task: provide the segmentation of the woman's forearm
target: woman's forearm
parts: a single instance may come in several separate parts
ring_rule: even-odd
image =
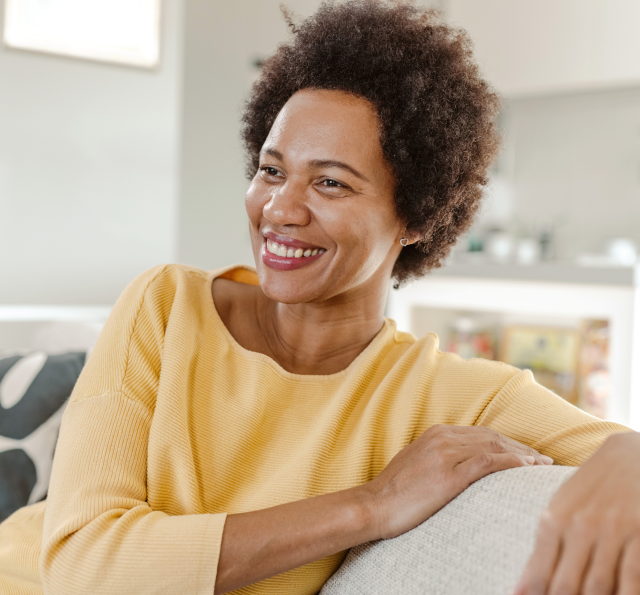
[[[219,595],[231,591],[377,538],[377,527],[370,502],[371,497],[365,488],[357,487],[253,512],[229,515],[226,520],[217,572],[215,595]]]

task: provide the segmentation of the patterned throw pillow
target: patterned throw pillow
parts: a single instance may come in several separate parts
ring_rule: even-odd
[[[52,355],[40,351],[24,355],[16,355],[0,359],[0,523],[20,507],[40,501],[46,497],[54,453],[62,415],[69,397],[85,362],[86,353],[80,352]]]

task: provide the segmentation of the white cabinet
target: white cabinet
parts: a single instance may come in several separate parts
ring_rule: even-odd
[[[449,0],[447,4],[448,21],[467,30],[474,43],[475,53],[485,75],[506,96],[517,96],[551,92],[602,88],[625,85],[640,84],[640,0]]]

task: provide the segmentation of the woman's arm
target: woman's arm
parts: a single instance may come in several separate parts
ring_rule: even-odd
[[[536,383],[531,372],[526,370],[516,374],[503,386],[478,417],[475,425],[486,426],[529,446],[553,458],[557,465],[579,466],[585,463],[611,434],[629,431],[625,426],[615,423],[599,419],[572,405],[549,390]]]
[[[175,593],[212,593],[226,514],[180,514],[179,509],[171,514],[153,509],[148,500],[149,442],[157,395],[165,332],[176,294],[189,292],[189,274],[177,267],[155,268],[138,277],[125,291],[115,306],[79,379],[64,415],[56,450],[46,507],[39,568],[44,590],[51,595]],[[197,324],[197,320],[185,319],[182,324]],[[170,448],[181,449],[180,444],[172,444]],[[184,357],[189,358],[186,345]]]
[[[490,473],[509,468],[534,464],[550,464],[552,460],[529,448],[486,428],[446,426],[433,426],[418,439],[398,453],[383,472],[374,480],[358,487],[253,512],[227,516],[218,565],[215,593],[220,595],[374,539],[393,537],[413,528],[427,519],[475,481]]]

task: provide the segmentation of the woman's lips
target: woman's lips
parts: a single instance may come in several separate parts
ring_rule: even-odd
[[[295,270],[309,265],[318,260],[324,254],[325,250],[316,248],[305,248],[307,249],[289,247],[273,242],[269,239],[265,238],[262,248],[262,259],[263,263],[273,269],[285,271]],[[285,248],[287,251],[287,255],[283,254]],[[303,255],[305,252],[310,253],[308,256]]]

